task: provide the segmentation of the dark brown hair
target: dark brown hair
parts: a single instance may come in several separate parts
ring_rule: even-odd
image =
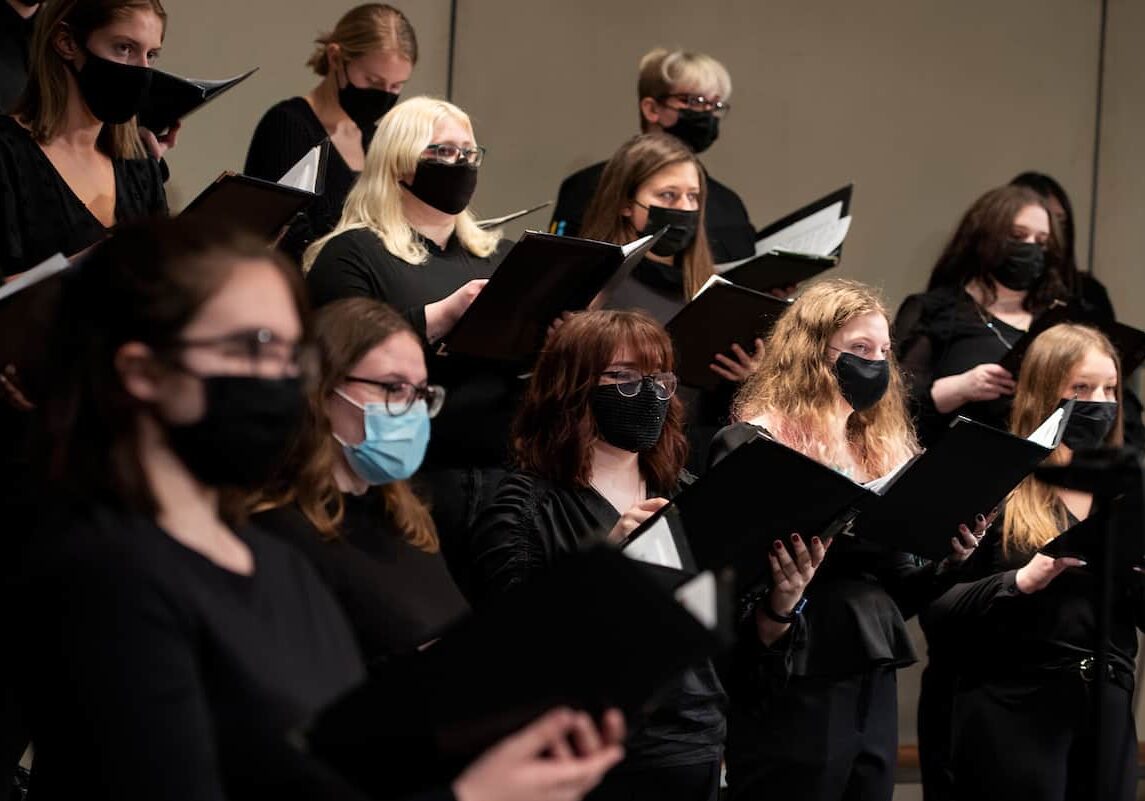
[[[963,217],[956,231],[945,247],[931,273],[928,290],[944,287],[962,287],[975,278],[984,287],[989,296],[993,296],[995,285],[992,272],[1005,260],[1007,244],[1012,236],[1014,219],[1022,209],[1032,205],[1045,209],[1042,198],[1033,190],[1020,186],[1007,185],[989,191],[976,200]],[[1038,311],[1046,308],[1055,300],[1063,298],[1066,292],[1062,277],[1061,235],[1052,214],[1047,211],[1050,223],[1050,236],[1046,245],[1046,272],[1028,293],[1023,306],[1029,311]]]
[[[331,32],[320,36],[315,41],[316,47],[306,64],[318,74],[324,76],[328,74],[331,67],[326,48],[331,44],[339,45],[344,61],[350,61],[374,50],[397,52],[408,60],[412,65],[416,65],[418,58],[418,48],[416,36],[412,25],[401,11],[389,5],[378,3],[367,3],[354,8],[344,14]]]
[[[684,300],[690,300],[714,272],[705,225],[705,208],[707,196],[706,175],[695,154],[677,138],[666,134],[655,133],[638,135],[627,141],[612,157],[605,168],[596,191],[587,209],[581,237],[620,244],[628,242],[637,237],[629,218],[622,215],[623,209],[633,202],[638,188],[662,169],[680,163],[691,163],[696,169],[700,184],[699,215],[695,237],[683,252]]]
[[[1062,278],[1067,290],[1072,294],[1078,294],[1080,290],[1078,275],[1079,268],[1076,257],[1076,230],[1072,205],[1064,187],[1052,177],[1043,173],[1028,171],[1020,174],[1011,180],[1010,185],[1021,186],[1034,190],[1045,202],[1051,198],[1056,199],[1063,209],[1064,219],[1060,224],[1062,259]]]
[[[53,0],[38,11],[29,51],[29,76],[24,92],[13,111],[14,115],[28,125],[34,139],[41,144],[49,142],[61,133],[64,125],[69,87],[67,76],[69,65],[56,48],[56,35],[65,27],[78,47],[84,47],[92,33],[135,12],[149,11],[161,18],[165,31],[167,16],[160,0]],[[129,122],[117,125],[104,125],[97,144],[104,153],[113,158],[144,158],[147,154],[140,140],[136,121],[133,117]]]
[[[314,318],[314,339],[318,349],[320,368],[318,380],[310,394],[309,413],[301,431],[286,459],[280,475],[252,505],[263,508],[295,503],[323,537],[337,538],[344,511],[343,497],[335,481],[333,467],[339,456],[339,446],[333,435],[326,407],[335,390],[371,350],[397,335],[406,334],[417,339],[412,326],[394,309],[375,299],[358,297],[339,300],[322,307]],[[404,480],[385,484],[377,490],[385,510],[409,544],[431,553],[436,552],[439,546],[435,527],[427,507]]]
[[[591,448],[599,436],[590,405],[590,395],[619,349],[628,347],[638,368],[645,373],[674,370],[673,344],[662,326],[643,313],[611,310],[580,313],[562,325],[550,338],[536,364],[512,427],[511,446],[517,466],[563,485],[587,486],[591,477]],[[660,439],[651,451],[640,455],[640,469],[650,486],[661,492],[673,490],[688,453],[683,428],[683,407],[678,397],[672,396]]]
[[[115,365],[116,354],[126,342],[142,342],[160,353],[170,348],[211,297],[215,295],[242,261],[272,263],[289,287],[304,327],[308,318],[304,287],[296,267],[260,240],[181,217],[121,225],[66,277],[57,312],[49,358],[53,368],[44,396],[48,475],[76,500],[108,503],[128,511],[153,516],[158,508],[139,458],[138,419],[147,406],[127,392]]]

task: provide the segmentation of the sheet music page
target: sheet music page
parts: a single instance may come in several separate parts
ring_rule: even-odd
[[[1065,413],[1065,409],[1057,409],[1032,433],[1027,438],[1028,441],[1032,442],[1048,449],[1053,449],[1056,445],[1057,436],[1061,421]]]
[[[652,238],[655,234],[649,234],[627,244],[622,246],[622,255],[626,258]]]
[[[785,228],[757,242],[756,247],[757,255],[776,249],[794,250],[787,243],[791,240],[801,237],[807,232],[835,222],[841,218],[843,205],[841,200],[799,220]]]
[[[918,457],[909,458],[885,475],[864,483],[862,486],[871,491],[881,495],[886,491],[903,472],[911,466]]]
[[[718,622],[717,582],[711,571],[705,571],[678,588],[675,593],[676,600],[686,609],[703,625],[710,630],[715,628]]]
[[[709,288],[718,283],[721,284],[730,285],[733,283],[717,275],[712,275],[692,297],[693,300],[698,297]]]
[[[19,274],[14,278],[0,285],[0,301],[12,296],[19,292],[47,279],[68,267],[71,262],[62,254],[58,253],[43,262]]]
[[[828,256],[842,244],[849,230],[851,216],[829,221],[813,227],[803,228],[796,232],[792,232],[795,226],[767,238],[757,243],[757,253],[762,245],[767,248],[761,252],[782,251],[819,256]]]
[[[293,166],[286,173],[277,183],[282,185],[314,193],[317,183],[321,159],[322,146],[318,145],[313,148]]]
[[[651,528],[644,532],[623,549],[623,553],[630,558],[652,564],[682,570],[683,565],[668,523],[664,517],[660,517]]]

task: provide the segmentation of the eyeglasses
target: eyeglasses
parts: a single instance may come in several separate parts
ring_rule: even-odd
[[[429,144],[423,152],[422,160],[434,161],[442,164],[451,165],[462,164],[477,167],[482,163],[486,151],[484,147],[478,147],[465,148],[449,143]]]
[[[646,376],[635,370],[623,369],[603,372],[602,376],[612,380],[620,394],[625,397],[635,397],[640,391],[645,381],[650,382],[657,398],[661,400],[670,399],[674,394],[678,385],[678,380],[676,374],[669,372],[657,372]]]
[[[417,385],[405,381],[391,382],[379,381],[360,377],[350,376],[344,380],[347,382],[363,384],[381,389],[386,412],[392,416],[400,416],[409,411],[418,400],[424,400],[427,405],[428,415],[431,419],[439,413],[443,405],[446,393],[443,387],[429,384]]]
[[[683,107],[676,110],[689,110],[699,112],[711,112],[718,118],[724,117],[730,110],[730,104],[723,101],[710,99],[700,95],[693,95],[678,93],[662,95],[656,99],[662,103],[666,100],[673,99],[683,104]]]
[[[281,339],[268,329],[262,328],[236,332],[216,337],[193,339],[178,339],[166,345],[166,350],[204,349],[214,351],[216,355],[253,375],[300,376],[311,382],[317,374],[317,354],[311,344]]]

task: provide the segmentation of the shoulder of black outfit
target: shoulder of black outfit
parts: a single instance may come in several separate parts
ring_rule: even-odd
[[[560,186],[550,226],[550,232],[568,236],[578,236],[583,225],[585,212],[595,193],[606,164],[603,160],[580,170],[565,178]]]
[[[750,257],[755,253],[755,232],[745,205],[737,193],[711,176],[705,168],[707,183],[707,201],[705,205],[706,225],[713,261],[718,264]]]
[[[262,117],[256,127],[249,146],[244,169],[245,174],[264,179],[276,181],[307,152],[327,137],[326,132],[310,105],[303,97],[294,97],[279,102],[270,108]]]

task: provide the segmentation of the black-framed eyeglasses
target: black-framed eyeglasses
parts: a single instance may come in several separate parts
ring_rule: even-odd
[[[317,356],[312,344],[280,338],[268,328],[244,330],[209,338],[179,338],[165,345],[161,350],[178,350],[201,349],[210,350],[223,359],[240,363],[253,374],[276,373],[280,375],[299,376],[312,381],[317,374]]]
[[[480,146],[466,148],[450,143],[428,144],[423,152],[422,160],[429,160],[448,165],[462,164],[475,167],[479,166],[483,161],[486,149]]]
[[[383,401],[387,413],[392,416],[399,416],[409,411],[417,401],[422,400],[426,403],[428,415],[431,419],[439,413],[443,405],[446,393],[444,387],[428,384],[416,385],[409,382],[399,381],[379,381],[362,377],[348,376],[346,382],[363,384],[382,389]]]
[[[720,118],[724,117],[730,110],[730,104],[723,101],[711,99],[701,95],[692,95],[684,93],[674,93],[658,96],[657,100],[662,103],[668,99],[673,99],[683,104],[683,109],[699,112],[709,112]]]
[[[602,376],[612,381],[621,395],[625,397],[635,397],[640,391],[645,381],[650,383],[658,399],[663,400],[670,399],[674,394],[678,385],[678,378],[673,372],[658,372],[646,375],[636,370],[625,369],[602,372]]]

